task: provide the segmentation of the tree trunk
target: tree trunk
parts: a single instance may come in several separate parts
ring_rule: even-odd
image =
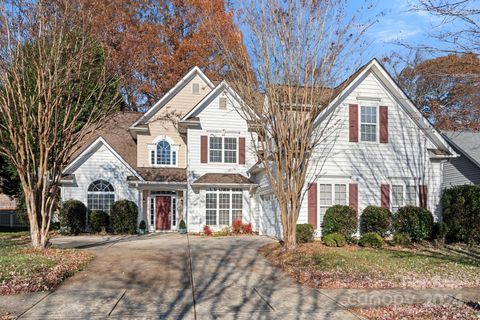
[[[48,227],[51,216],[48,212],[41,212],[42,205],[39,201],[35,201],[35,197],[32,192],[25,195],[25,201],[27,209],[27,213],[29,218],[31,241],[32,239],[32,246],[37,249],[43,249],[47,248],[49,240],[48,233]],[[46,214],[46,219],[41,218]],[[44,220],[48,223],[43,223]]]

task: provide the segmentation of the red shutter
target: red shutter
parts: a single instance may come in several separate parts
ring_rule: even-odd
[[[308,223],[312,225],[314,229],[318,229],[317,222],[317,184],[315,183],[310,183],[308,189]]]
[[[350,104],[349,107],[349,141],[352,142],[358,142],[358,105],[356,104]]]
[[[352,184],[349,184],[349,206],[357,211],[358,214],[358,184],[354,183],[350,183]]]
[[[380,111],[380,143],[388,143],[388,107],[386,106],[380,106],[379,113]]]
[[[240,137],[239,140],[239,164],[245,164],[245,139],[244,137]]]
[[[201,152],[200,150],[201,156],[201,163],[207,163],[208,155],[208,137],[206,136],[201,136]]]
[[[419,188],[419,199],[420,207],[425,208],[427,208],[428,200],[428,190],[427,185],[420,185]]]
[[[383,208],[390,209],[390,185],[386,184],[382,184],[381,187],[381,207]]]

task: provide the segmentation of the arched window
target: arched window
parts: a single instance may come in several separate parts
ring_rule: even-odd
[[[154,144],[150,150],[150,162],[152,165],[169,166],[176,166],[177,162],[177,157],[178,145],[173,145],[168,139],[164,138]]]
[[[87,205],[89,210],[94,211],[103,211],[109,213],[112,205],[115,200],[114,188],[108,181],[102,180],[97,180],[92,182],[88,188],[87,197]]]

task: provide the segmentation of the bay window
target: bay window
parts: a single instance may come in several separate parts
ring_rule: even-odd
[[[206,190],[206,225],[216,226],[219,225],[231,225],[234,220],[242,219],[243,203],[243,193],[241,189],[210,188]]]

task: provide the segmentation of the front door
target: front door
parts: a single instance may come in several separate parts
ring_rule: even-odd
[[[171,208],[171,197],[167,196],[160,196],[156,197],[156,229],[159,230],[170,230],[171,226],[170,218]]]

